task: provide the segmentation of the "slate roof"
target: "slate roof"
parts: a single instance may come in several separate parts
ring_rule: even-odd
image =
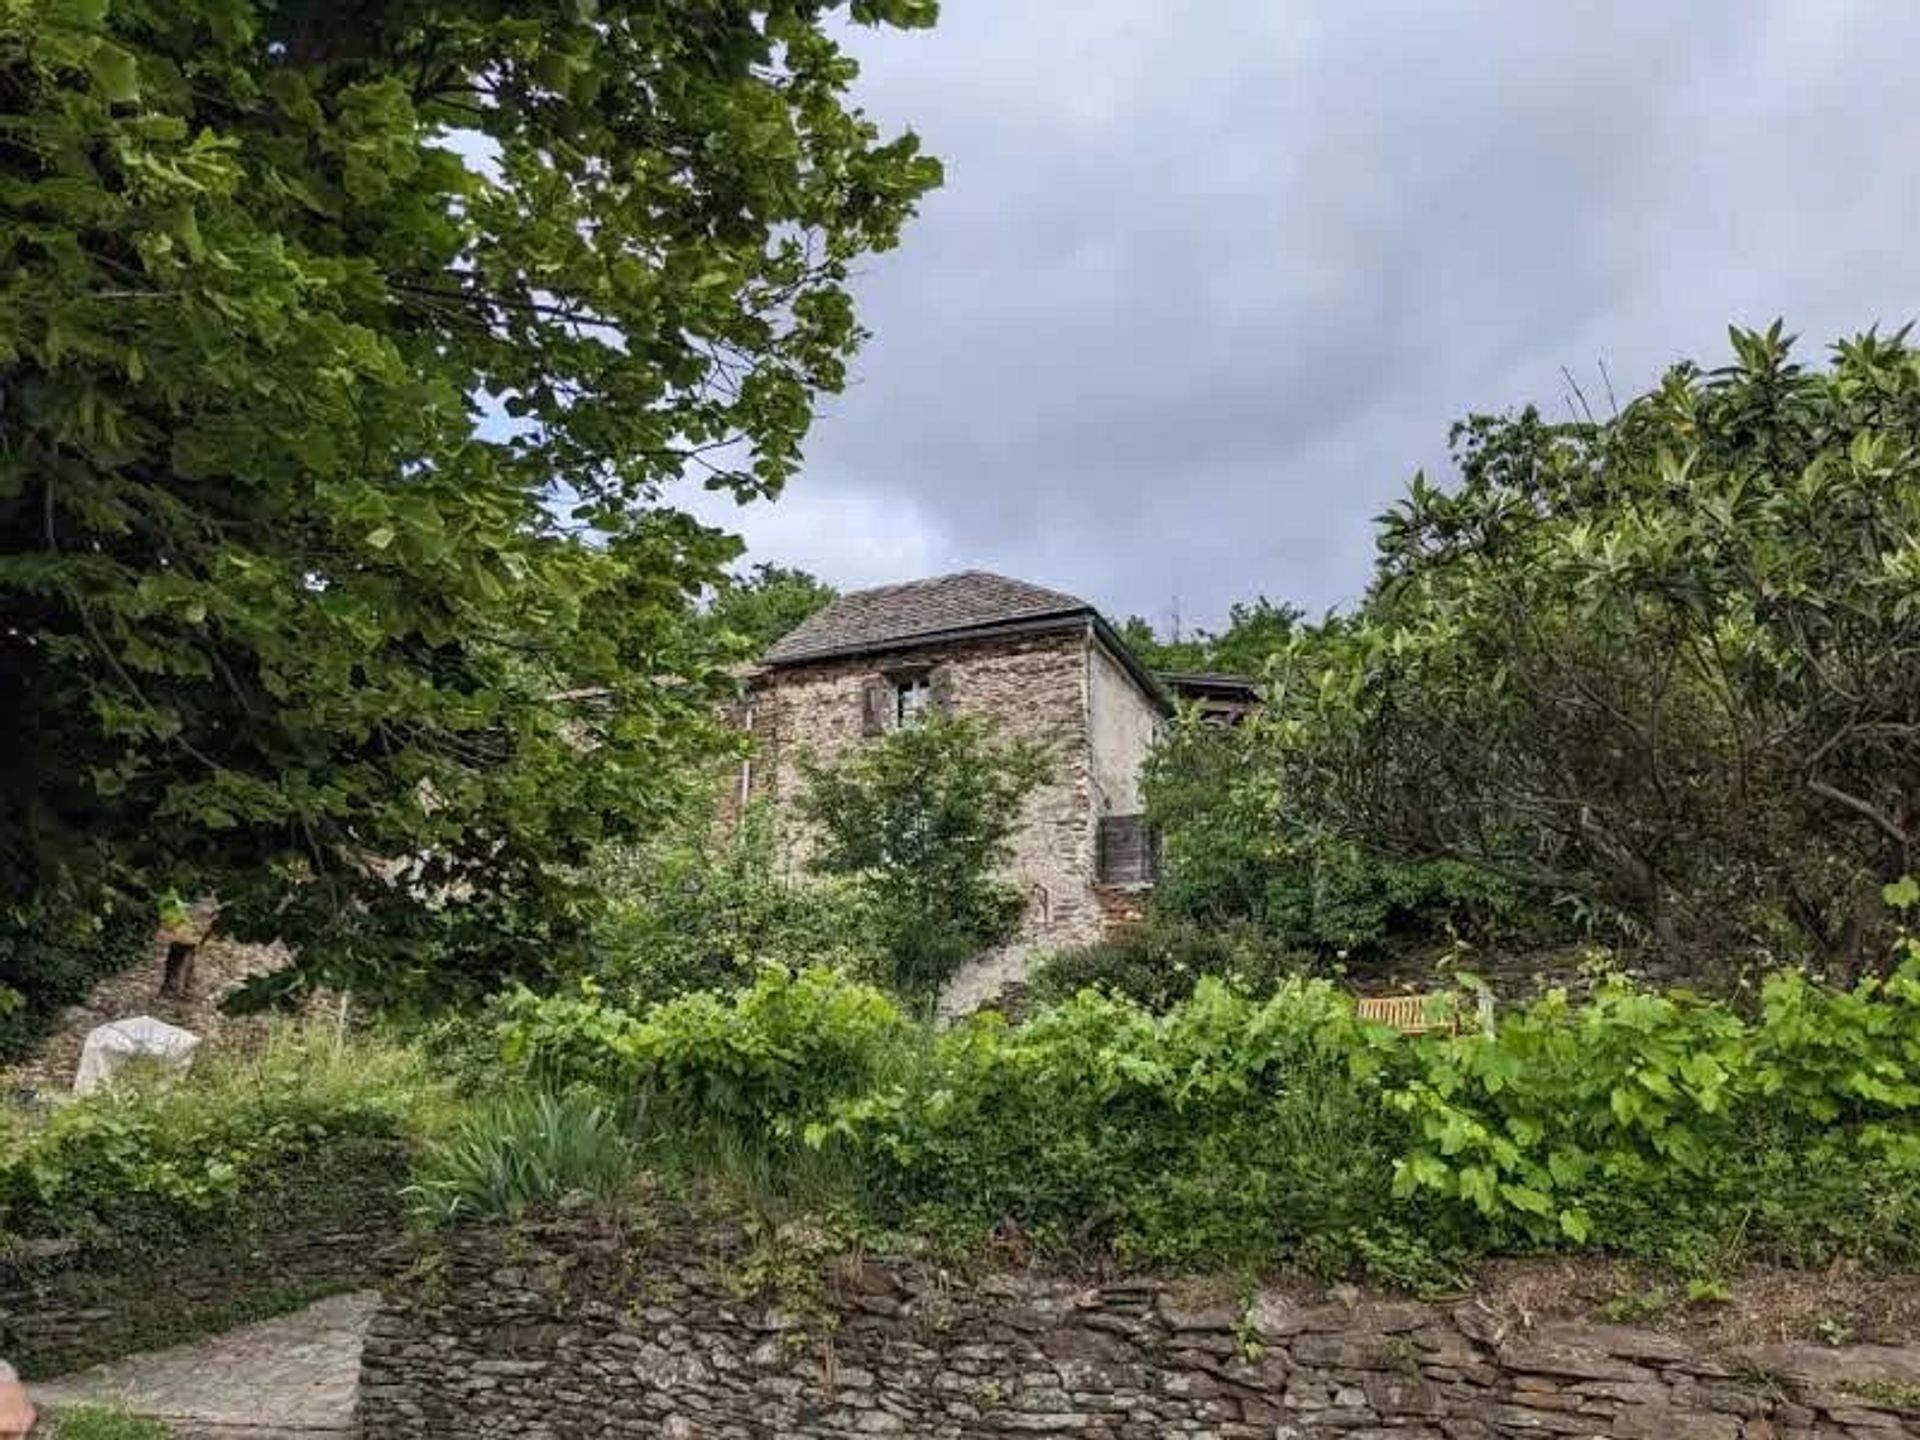
[[[845,594],[821,610],[773,645],[763,657],[769,666],[860,653],[1006,626],[1096,614],[1092,606],[1072,595],[984,571],[968,571]]]

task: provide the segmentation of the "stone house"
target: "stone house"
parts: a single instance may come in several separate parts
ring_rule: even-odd
[[[1068,594],[990,573],[972,571],[846,594],[773,645],[748,681],[740,718],[756,742],[740,771],[730,809],[756,798],[786,807],[803,783],[796,760],[805,753],[826,762],[907,722],[926,707],[985,718],[1003,736],[1042,741],[1055,758],[1051,776],[1029,797],[1013,842],[1012,876],[1027,898],[1017,940],[958,978],[948,1004],[963,1007],[990,998],[1024,978],[1028,960],[1039,951],[1092,942],[1138,912],[1140,892],[1152,881],[1154,855],[1142,814],[1141,766],[1173,707],[1170,695],[1091,604]]]

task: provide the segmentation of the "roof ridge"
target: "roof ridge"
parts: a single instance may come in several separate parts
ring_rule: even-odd
[[[988,579],[1031,588],[1044,589],[1048,588],[1002,574],[977,568],[969,568],[941,574],[885,583],[844,592],[839,598],[846,599],[921,588],[928,588],[964,579]]]
[[[899,582],[844,593],[772,645],[764,657],[770,663],[887,648],[954,631],[986,628],[1084,612],[1098,614],[1094,606],[1070,593],[989,571],[971,569]]]

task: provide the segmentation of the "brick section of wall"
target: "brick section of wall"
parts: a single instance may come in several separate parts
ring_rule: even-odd
[[[907,667],[941,667],[949,679],[954,713],[983,717],[1006,739],[1036,740],[1051,748],[1054,771],[1029,799],[1013,841],[1011,873],[1029,897],[1017,951],[1088,942],[1101,934],[1102,916],[1093,894],[1094,828],[1086,697],[1089,638],[1084,629],[1069,632],[995,638],[772,670],[756,680],[752,703],[754,746],[752,793],[785,810],[803,785],[796,758],[806,753],[830,764],[863,742],[863,695],[870,680]],[[803,859],[805,836],[798,836],[791,862]]]
[[[1145,887],[1102,885],[1095,891],[1103,916],[1103,923],[1108,934],[1115,935],[1137,928],[1145,923],[1149,893]]]
[[[831,1263],[799,1312],[740,1294],[738,1241],[715,1235],[664,1237],[635,1253],[616,1235],[578,1221],[529,1233],[457,1236],[417,1281],[391,1287],[366,1343],[359,1415],[366,1438],[646,1436],[682,1440],[806,1440],[883,1435],[945,1440],[1054,1435],[1106,1440],[1210,1437],[1214,1440],[1453,1440],[1596,1436],[1630,1440],[1880,1440],[1920,1433],[1920,1347],[1773,1345],[1714,1355],[1659,1333],[1584,1323],[1518,1328],[1474,1301],[1449,1306],[1387,1301],[1311,1304],[1264,1292],[1245,1304],[1195,1302],[1156,1280],[1098,1284],[1019,1273],[968,1280],[927,1266],[862,1259]]]

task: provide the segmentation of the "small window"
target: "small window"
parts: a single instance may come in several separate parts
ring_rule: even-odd
[[[903,726],[915,722],[932,704],[932,688],[930,678],[925,675],[898,679],[894,685],[896,725]]]

